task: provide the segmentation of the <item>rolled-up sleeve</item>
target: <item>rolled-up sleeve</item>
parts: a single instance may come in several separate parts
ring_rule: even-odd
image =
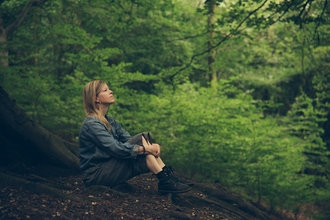
[[[90,133],[91,137],[97,146],[101,148],[101,149],[114,157],[123,159],[132,158],[138,155],[138,145],[133,145],[129,143],[123,143],[115,139],[112,133],[108,131],[108,130],[104,124],[97,120],[92,120],[87,123],[87,125],[89,128]]]

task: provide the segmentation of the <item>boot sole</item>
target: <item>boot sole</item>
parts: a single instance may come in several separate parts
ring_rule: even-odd
[[[177,194],[184,193],[191,190],[191,188],[190,188],[183,190],[179,191],[175,191],[165,190],[159,190],[157,191],[161,194],[165,194],[170,193]]]

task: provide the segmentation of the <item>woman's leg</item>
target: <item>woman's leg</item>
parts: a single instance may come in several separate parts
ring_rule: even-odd
[[[150,171],[155,174],[161,171],[165,166],[165,165],[161,158],[160,157],[156,158],[152,155],[150,154],[151,155],[146,155],[146,157],[147,165]]]
[[[162,161],[160,157],[155,158],[153,155],[146,155],[147,165],[151,172],[155,174],[160,172],[165,165],[163,161]],[[146,132],[145,133],[141,133],[141,144],[143,143],[142,139],[144,139],[147,143],[151,144],[151,141],[150,134]],[[140,144],[139,142],[138,144]]]
[[[153,155],[149,154],[150,155],[146,155],[146,159],[147,165],[150,171],[154,174],[156,174],[162,171],[162,168],[155,157]]]
[[[159,180],[158,187],[158,191],[161,193],[182,193],[190,190],[191,189],[189,185],[187,185],[183,184],[178,181],[172,181],[172,178],[170,178],[169,173],[162,168],[166,167],[164,163],[160,157],[155,158],[157,157],[151,154],[147,154],[149,155],[144,155],[146,164],[149,171],[153,173]],[[143,139],[150,144],[152,143],[151,141],[150,134],[146,132],[136,135],[129,140],[128,141],[129,143],[142,145]]]
[[[162,171],[162,169],[165,165],[161,159],[159,158],[155,158],[153,155],[149,154],[151,155],[146,155],[146,161],[148,169],[154,174],[156,174]],[[144,132],[136,135],[127,141],[132,144],[137,144],[142,145],[143,141],[141,140],[143,139],[147,142],[151,143],[151,140],[150,135],[148,132]]]
[[[163,168],[165,165],[161,158],[159,157],[154,159],[158,160],[157,161],[160,167]]]

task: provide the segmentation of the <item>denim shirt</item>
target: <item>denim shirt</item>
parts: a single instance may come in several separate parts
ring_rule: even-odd
[[[82,172],[84,172],[91,168],[96,168],[99,164],[112,158],[117,158],[122,159],[133,158],[137,156],[138,152],[138,145],[133,145],[126,142],[131,136],[128,132],[124,130],[118,122],[110,116],[106,116],[111,126],[111,133],[107,128],[100,120],[95,117],[91,116],[87,116],[84,121],[81,127],[79,136],[78,149],[79,149],[80,165]]]

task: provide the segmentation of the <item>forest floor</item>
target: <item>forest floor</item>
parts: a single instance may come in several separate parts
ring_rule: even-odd
[[[150,174],[141,175],[130,180],[127,183],[111,189],[108,187],[90,187],[88,188],[83,185],[81,175],[73,174],[67,174],[63,175],[56,170],[43,168],[42,172],[36,172],[32,175],[25,176],[25,179],[33,180],[33,184],[26,183],[18,184],[4,180],[0,180],[0,219],[32,219],[36,220],[41,219],[100,219],[225,219],[229,220],[252,219],[278,219],[270,216],[246,202],[234,201],[243,199],[231,194],[228,191],[224,192],[222,187],[216,187],[214,183],[206,187],[198,182],[190,191],[183,194],[172,194],[162,195],[157,192],[157,186],[158,180]],[[209,194],[213,194],[219,198],[216,199]]]

